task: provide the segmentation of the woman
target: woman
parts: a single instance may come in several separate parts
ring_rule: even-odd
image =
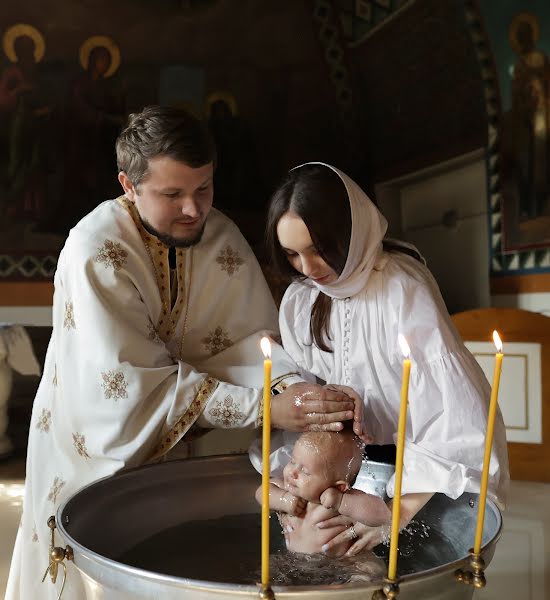
[[[365,399],[365,431],[378,444],[394,444],[396,439],[403,357],[398,346],[398,333],[404,334],[411,348],[412,365],[401,505],[401,527],[405,526],[436,491],[455,499],[464,492],[479,492],[490,389],[482,370],[463,344],[453,326],[435,281],[413,248],[383,240],[388,223],[359,186],[336,168],[322,163],[308,163],[292,170],[274,195],[269,209],[267,239],[277,269],[294,280],[285,293],[280,309],[280,329],[285,349],[303,370],[326,382],[349,386]],[[499,413],[496,423],[489,484],[491,497],[501,505],[505,503],[509,478],[504,424]],[[335,537],[327,546],[327,552],[352,534],[360,536],[346,554],[351,555],[380,543],[388,527],[370,528],[360,523]],[[393,477],[387,487],[389,497],[394,495]],[[328,526],[337,524],[332,520],[321,525]]]

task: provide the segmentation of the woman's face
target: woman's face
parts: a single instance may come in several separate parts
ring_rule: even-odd
[[[294,269],[318,284],[325,285],[333,283],[338,279],[338,275],[322,258],[312,240],[308,229],[305,223],[296,213],[289,211],[280,218],[277,227],[277,234],[279,242],[291,265]]]

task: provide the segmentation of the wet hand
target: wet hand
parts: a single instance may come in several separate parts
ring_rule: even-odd
[[[353,431],[364,443],[371,443],[374,441],[372,437],[365,432],[364,427],[364,401],[352,387],[334,384],[327,384],[325,388],[345,393],[354,402]]]
[[[299,517],[304,515],[306,510],[307,505],[307,501],[302,498],[295,496],[291,493],[287,491],[284,495],[282,499],[284,503],[285,507],[285,511],[288,515]]]
[[[349,547],[349,539],[343,535],[340,542],[332,543],[333,540],[323,546],[322,551],[328,556],[335,558],[340,558],[345,555]],[[343,515],[337,515],[333,517],[320,522],[316,525],[321,529],[326,529],[337,528],[339,533],[342,531],[342,527],[348,527],[353,524],[353,520]]]
[[[344,526],[347,527],[354,523],[353,519],[350,518],[343,515],[337,515],[330,518],[319,522],[317,525],[318,528],[323,529],[327,529]]]
[[[297,432],[310,431],[340,431],[343,427],[342,421],[353,419],[356,402],[347,393],[329,386],[322,387],[316,384],[302,383],[297,383],[290,386],[283,392],[273,397],[271,403],[271,414],[273,427]]]
[[[384,525],[376,527],[370,527],[358,522],[356,522],[348,528],[337,535],[324,545],[322,551],[329,556],[345,542],[354,541],[345,554],[346,557],[354,556],[364,550],[371,550],[376,546],[389,537],[390,529],[390,525]],[[319,522],[318,526],[322,525]]]
[[[320,502],[325,508],[334,510],[339,511],[343,496],[343,493],[337,489],[333,487],[326,489],[321,495],[320,498]]]

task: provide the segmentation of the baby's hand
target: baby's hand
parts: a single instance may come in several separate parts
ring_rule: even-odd
[[[303,515],[306,511],[307,501],[299,497],[294,495],[287,491],[284,495],[282,499],[285,507],[284,511],[289,515],[298,517]]]
[[[343,496],[343,493],[337,489],[333,487],[326,489],[321,495],[320,498],[320,502],[325,508],[334,510],[339,511]]]

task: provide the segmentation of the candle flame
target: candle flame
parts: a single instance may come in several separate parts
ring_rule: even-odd
[[[269,338],[265,337],[264,336],[261,340],[261,348],[265,358],[271,358],[271,346]]]
[[[399,334],[398,337],[398,341],[402,352],[405,357],[405,358],[409,358],[410,353],[410,349],[405,337],[401,334]]]
[[[498,333],[495,329],[493,332],[493,340],[498,352],[501,353],[503,348],[503,345]]]

